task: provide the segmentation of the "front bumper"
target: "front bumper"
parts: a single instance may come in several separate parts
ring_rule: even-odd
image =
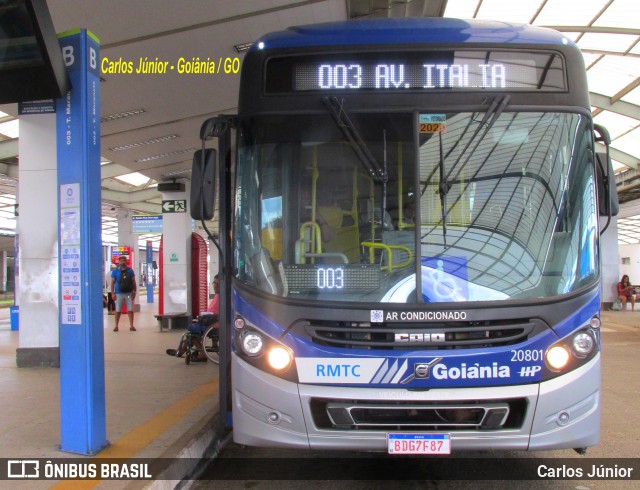
[[[344,450],[387,451],[387,430],[319,428],[315,422],[311,407],[312,400],[327,399],[349,402],[374,403],[409,401],[413,404],[440,402],[460,402],[472,400],[482,402],[518,398],[527,400],[524,417],[519,427],[494,430],[471,430],[437,431],[451,433],[451,451],[468,450],[537,450],[581,448],[598,444],[600,425],[599,401],[600,373],[600,355],[578,369],[552,380],[535,384],[474,388],[436,389],[418,391],[393,388],[373,388],[296,384],[276,377],[255,368],[232,353],[233,405],[233,433],[235,442],[249,446]],[[410,432],[435,432],[418,429]]]

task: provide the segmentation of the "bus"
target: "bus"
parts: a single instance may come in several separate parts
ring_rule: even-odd
[[[596,141],[607,140],[592,122],[584,61],[576,45],[557,31],[525,25],[439,18],[350,21],[297,27],[264,36],[252,45],[242,63],[237,115],[212,118],[202,127],[203,150],[195,157],[191,207],[194,218],[212,217],[211,190],[220,187],[219,204],[222,294],[221,367],[222,412],[230,413],[235,443],[266,447],[384,451],[393,454],[446,454],[466,450],[527,450],[574,449],[582,453],[600,440],[600,299],[599,218],[611,210],[605,170],[596,153]],[[204,141],[217,135],[219,162],[214,150],[204,150]]]

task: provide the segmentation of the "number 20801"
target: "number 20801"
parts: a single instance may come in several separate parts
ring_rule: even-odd
[[[511,362],[534,361],[539,361],[543,360],[544,353],[542,349],[534,350],[511,350],[512,357],[511,358]]]

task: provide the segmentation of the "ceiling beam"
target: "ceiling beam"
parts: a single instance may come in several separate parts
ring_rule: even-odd
[[[18,166],[16,165],[8,164],[0,162],[0,174],[5,175],[12,178],[18,179]]]
[[[623,152],[614,148],[610,148],[610,155],[611,159],[621,163],[631,168],[636,169],[640,168],[640,160],[637,158],[625,152]],[[600,143],[596,143],[596,147],[599,153],[604,153],[605,151],[604,145]]]
[[[101,192],[102,200],[120,203],[130,203],[146,201],[159,198],[161,197],[161,193],[155,188],[146,189],[128,192],[122,191],[116,191],[103,188]]]
[[[111,204],[116,207],[127,209],[145,214],[160,214],[162,210],[160,204],[156,204],[144,202],[124,203],[103,198],[103,202],[107,202]]]
[[[612,159],[617,161],[631,168],[638,169],[640,166],[640,160],[633,156],[621,151],[614,148],[610,148],[610,155]]]
[[[535,21],[539,15],[546,5],[548,0],[543,0],[539,5],[537,10],[534,14],[532,18],[530,19],[528,23],[530,24],[534,24]]]
[[[116,163],[108,163],[110,164],[101,165],[101,179],[111,178],[127,174],[134,172],[127,167]]]
[[[629,93],[640,85],[640,77],[639,77],[622,89],[617,93],[611,97],[611,101],[614,103],[618,101],[623,97]]]
[[[566,26],[544,25],[544,27],[550,28],[562,32],[596,33],[611,34],[620,34],[640,36],[640,29],[636,28],[607,27],[597,26]]]
[[[640,120],[640,106],[619,100],[612,102],[611,97],[606,96],[592,92],[589,93],[590,101],[593,106],[622,115],[632,118]]]
[[[602,50],[589,48],[580,49],[583,53],[599,55],[605,55],[618,56],[628,58],[640,58],[640,54],[634,53],[630,53],[620,51]]]
[[[18,158],[17,157],[19,153],[18,145],[19,139],[17,138],[8,140],[0,141],[0,161],[3,160]]]
[[[265,15],[307,6],[312,6],[319,3],[323,3],[327,0],[303,0],[295,2],[271,7],[222,18],[196,24],[182,26],[172,29],[168,29],[153,33],[115,42],[102,44],[100,48],[101,51],[112,48],[161,38],[223,24],[227,24],[241,20]]]

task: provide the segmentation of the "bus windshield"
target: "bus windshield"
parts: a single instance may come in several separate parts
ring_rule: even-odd
[[[312,301],[423,303],[520,300],[558,296],[595,282],[598,276],[597,225],[593,158],[589,149],[592,138],[587,118],[571,112],[510,112],[506,98],[494,101],[486,111],[394,113],[349,113],[336,102],[325,114],[256,116],[240,120],[236,183],[235,262],[238,280],[271,294]]]

